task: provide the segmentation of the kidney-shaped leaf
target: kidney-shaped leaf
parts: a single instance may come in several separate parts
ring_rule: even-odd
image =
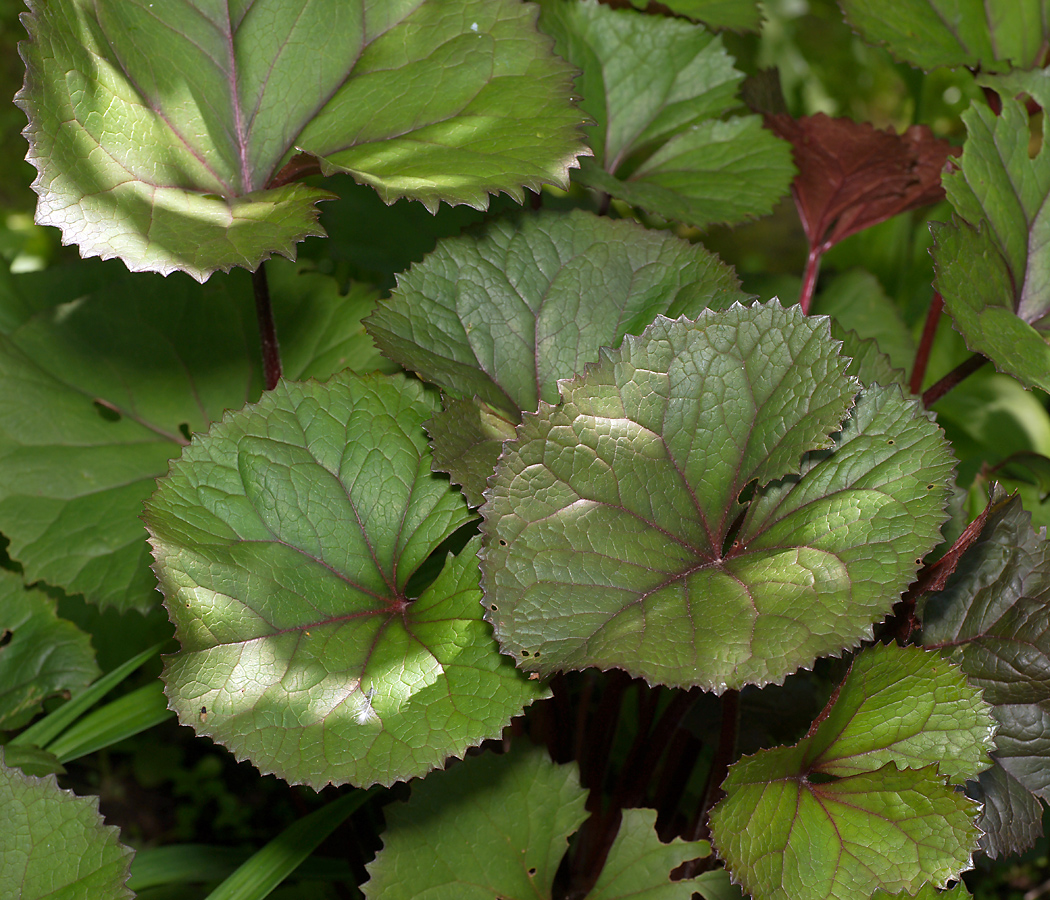
[[[1038,63],[1045,50],[1048,22],[1046,0],[839,0],[848,22],[869,41],[886,44],[895,57],[928,70],[940,66],[970,66],[990,70],[996,62],[1010,62],[1024,69]]]
[[[807,319],[795,308],[784,310],[776,303],[702,315],[698,321],[658,319],[640,338],[629,337],[584,376],[562,384],[563,403],[527,417],[501,459],[482,510],[487,541],[483,563],[487,613],[503,646],[528,671],[615,666],[654,682],[715,690],[781,681],[786,674],[863,640],[911,580],[921,557],[938,542],[952,461],[938,429],[898,388],[870,388],[843,424],[856,392],[823,319]]]
[[[159,581],[183,650],[170,659],[164,676],[171,705],[183,721],[266,770],[296,783],[389,783],[424,773],[481,740],[493,736],[545,689],[521,675],[499,651],[481,615],[475,538],[416,599],[409,594],[409,580],[438,545],[472,517],[461,495],[432,472],[422,421],[435,410],[420,384],[401,377],[345,375],[327,383],[282,383],[258,403],[228,417],[184,452],[146,508]]]
[[[734,764],[722,786],[727,795],[711,813],[712,839],[737,881],[757,900],[843,900],[870,896],[875,889],[913,893],[928,881],[941,888],[968,866],[979,833],[973,822],[978,807],[948,783],[948,773],[961,781],[985,766],[994,724],[988,710],[957,668],[931,653],[916,649],[879,646],[858,656],[827,716],[813,732],[793,747],[761,751]]]
[[[132,270],[185,271],[202,281],[217,269],[254,268],[273,252],[294,256],[294,242],[321,231],[314,205],[331,194],[287,181],[295,175],[297,152],[312,156],[325,172],[341,171],[375,187],[387,202],[405,196],[421,200],[432,210],[442,201],[485,207],[488,194],[506,191],[521,199],[523,188],[565,182],[582,148],[581,114],[570,105],[571,71],[534,27],[535,10],[517,0],[278,0],[219,4],[202,0],[62,0],[32,3],[26,22],[32,40],[23,45],[28,77],[18,100],[29,116],[30,161],[37,167],[38,222],[61,226],[65,242],[78,244],[84,256],[120,257]]]
[[[975,793],[985,800],[985,814],[980,823],[989,835],[985,842],[992,851],[1013,853],[1025,848],[1041,831],[1039,807],[1023,795],[1026,791],[1050,803],[1050,634],[1046,626],[1050,604],[1050,550],[1044,530],[1034,531],[1018,497],[995,503],[980,536],[962,558],[944,590],[930,598],[923,611],[923,643],[941,649],[957,661],[972,682],[982,687],[999,724],[996,740],[995,764],[1004,771],[997,776],[985,775]]]
[[[81,798],[59,788],[53,775],[41,778],[26,775],[4,763],[4,749],[0,748],[0,862],[0,885],[7,896],[28,900],[62,897],[76,898],[89,897],[95,900],[125,900],[134,896],[125,886],[130,870],[132,851],[118,842],[118,829],[105,825],[99,813],[97,797]]]
[[[649,231],[637,225],[576,211],[566,215],[550,213],[496,222],[481,235],[443,241],[427,259],[400,278],[396,292],[367,320],[366,327],[386,354],[453,397],[476,401],[476,407],[454,403],[429,427],[439,457],[476,506],[505,438],[511,437],[523,411],[534,411],[540,400],[557,403],[559,379],[571,377],[596,360],[600,347],[617,345],[627,333],[638,334],[659,314],[696,316],[705,308],[723,308],[745,298],[732,271],[706,250],[664,233]]]
[[[140,516],[142,503],[193,432],[203,431],[225,412],[257,398],[262,388],[255,309],[249,277],[243,272],[202,287],[185,277],[129,276],[126,272],[95,290],[58,306],[47,306],[49,278],[37,284],[37,308],[7,334],[0,334],[0,529],[10,540],[10,554],[24,565],[27,580],[44,580],[105,607],[148,610],[159,601]],[[299,270],[282,259],[269,265],[275,319],[281,334],[286,377],[326,377],[349,366],[369,371],[383,362],[359,324],[376,299],[375,291],[356,286],[342,297],[333,279]]]
[[[944,176],[945,191],[958,216],[951,225],[934,225],[937,285],[956,324],[970,349],[988,356],[999,370],[1015,377],[1027,385],[1050,389],[1050,267],[1046,250],[1050,242],[1050,144],[1045,139],[1036,156],[1029,158],[1028,115],[1023,105],[1006,96],[999,117],[985,106],[975,104],[962,115],[969,131],[958,172]],[[1050,97],[1050,73],[1030,73],[1030,77],[1041,80],[1045,103]],[[1044,120],[1044,134],[1050,137],[1050,124]]]
[[[737,104],[736,91],[743,78],[717,38],[703,28],[676,19],[612,9],[593,0],[568,3],[561,0],[544,0],[541,27],[556,38],[556,51],[584,71],[578,82],[583,108],[597,123],[587,129],[596,158],[584,162],[577,177],[580,182],[648,211],[697,226],[737,222],[768,213],[788,188],[794,171],[789,146],[762,128],[760,116],[726,116]]]

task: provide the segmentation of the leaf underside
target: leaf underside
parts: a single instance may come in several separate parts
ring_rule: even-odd
[[[203,282],[215,269],[254,268],[273,253],[294,257],[294,243],[319,233],[316,203],[332,195],[315,187],[283,182],[282,170],[305,153],[324,173],[345,172],[377,189],[387,203],[403,196],[421,200],[432,212],[441,201],[484,208],[490,194],[506,191],[521,201],[524,189],[568,182],[568,170],[585,151],[579,129],[584,117],[570,103],[571,69],[550,52],[549,42],[534,29],[536,10],[515,0],[282,0],[217,4],[208,0],[60,0],[34,3],[24,18],[31,39],[20,48],[27,62],[26,84],[16,100],[28,114],[29,161],[37,167],[38,222],[62,227],[64,242],[79,244],[83,256],[120,257],[133,271],[186,272]]]
[[[858,655],[826,718],[795,746],[763,750],[734,764],[722,786],[727,795],[711,813],[712,839],[734,877],[755,900],[835,900],[870,896],[875,889],[912,895],[926,883],[941,887],[968,867],[979,832],[972,821],[979,808],[949,784],[972,776],[985,766],[995,724],[977,689],[971,687],[958,669],[932,653],[889,645],[879,645]]]
[[[182,651],[169,659],[164,676],[170,701],[182,721],[285,780],[319,787],[328,783],[383,784],[420,775],[499,731],[546,688],[522,675],[499,651],[481,615],[476,538],[416,597],[407,593],[411,578],[441,543],[472,517],[461,495],[430,471],[430,455],[422,425],[436,405],[420,384],[405,378],[344,374],[325,384],[282,382],[258,403],[227,417],[185,451],[148,504],[146,517],[160,582]]]
[[[646,15],[630,10],[615,10],[591,0],[574,3],[544,0],[540,26],[555,38],[557,52],[584,72],[577,82],[583,110],[597,123],[587,129],[595,159],[583,161],[574,179],[651,213],[699,227],[717,223],[731,224],[768,213],[788,188],[794,171],[788,146],[763,128],[759,116],[730,116],[743,75],[735,69],[720,40],[703,28],[677,19]]]
[[[639,338],[629,337],[584,376],[562,384],[562,404],[525,417],[486,491],[483,563],[486,613],[504,650],[524,669],[545,674],[567,668],[618,667],[652,682],[714,690],[775,682],[821,655],[836,654],[871,635],[871,624],[885,616],[927,552],[938,542],[952,460],[936,425],[895,387],[866,390],[847,419],[856,390],[823,322],[774,303],[705,314],[697,321],[659,319]]]
[[[438,466],[463,487],[470,502],[478,506],[504,440],[511,437],[523,411],[534,412],[540,400],[557,403],[559,379],[571,377],[598,359],[599,348],[618,344],[626,333],[639,334],[657,314],[697,316],[704,308],[724,308],[745,298],[732,271],[706,250],[664,233],[650,232],[637,225],[576,211],[566,214],[548,213],[494,222],[482,235],[443,241],[425,261],[402,276],[390,300],[383,301],[365,325],[385,354],[443,389],[447,408],[428,425]]]

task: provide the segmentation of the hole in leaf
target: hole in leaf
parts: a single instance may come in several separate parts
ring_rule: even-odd
[[[529,651],[522,649],[521,652],[521,656],[524,657],[529,657]]]
[[[497,605],[493,604],[490,605],[490,610],[493,611],[497,611],[498,609]]]
[[[6,647],[10,642],[12,638],[12,631],[5,629],[0,633],[0,648]]]
[[[530,867],[528,870],[528,874],[530,877],[534,877],[537,873],[537,869],[534,867]]]
[[[178,429],[183,438],[188,441],[191,440],[192,436],[188,423],[184,422],[178,426]]]
[[[499,545],[504,547],[507,546],[507,542],[501,539],[499,541]]]
[[[104,421],[113,422],[119,422],[122,416],[119,410],[109,404],[99,400],[95,400],[93,404],[98,414]]]
[[[894,445],[895,443],[896,442],[892,439],[889,439],[887,442],[888,445]]]
[[[933,484],[928,484],[927,486],[927,490],[931,490],[935,489],[935,485]]]

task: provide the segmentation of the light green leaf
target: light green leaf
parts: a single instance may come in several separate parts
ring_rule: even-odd
[[[662,5],[677,15],[700,21],[713,28],[726,28],[736,30],[757,31],[762,21],[762,14],[757,0],[663,0]],[[650,4],[649,0],[631,0],[632,5],[639,9],[646,9]]]
[[[225,412],[259,396],[262,387],[254,300],[248,275],[241,272],[203,287],[184,277],[124,276],[93,292],[57,306],[47,305],[47,292],[21,324],[0,338],[0,531],[10,538],[10,555],[23,564],[28,581],[44,580],[107,608],[149,610],[159,599],[140,517],[142,503],[193,432],[205,430]],[[267,267],[273,273],[272,298],[286,377],[327,376],[348,366],[370,370],[382,362],[359,323],[378,297],[371,289],[356,287],[341,297],[333,281],[283,262]]]
[[[595,886],[587,896],[587,900],[616,900],[629,897],[639,900],[690,900],[698,886],[693,878],[672,882],[669,877],[671,871],[687,860],[705,857],[710,854],[710,845],[705,841],[689,842],[677,839],[669,843],[662,843],[655,833],[656,811],[647,809],[623,809],[620,827]]]
[[[9,730],[22,727],[39,711],[44,700],[60,692],[76,690],[85,686],[99,674],[89,636],[70,622],[59,618],[56,613],[56,602],[39,590],[26,588],[21,578],[13,572],[0,570],[0,635],[7,638],[0,652],[0,729]]]
[[[32,777],[7,766],[4,760],[5,749],[0,747],[0,807],[4,812],[0,819],[0,884],[6,888],[17,885],[19,900],[41,900],[58,897],[89,897],[93,900],[123,900],[134,896],[126,887],[132,851],[117,841],[118,829],[105,825],[98,813],[98,797],[81,798],[59,789],[53,774],[43,778]]]
[[[954,665],[920,649],[879,646],[859,654],[823,721],[795,746],[764,750],[733,765],[722,787],[727,796],[711,813],[712,840],[737,881],[757,900],[840,900],[870,896],[875,889],[913,893],[928,882],[941,888],[968,866],[979,832],[972,820],[980,809],[950,785],[949,775],[961,780],[984,767],[994,725],[988,710]]]
[[[147,505],[146,521],[154,550],[155,566],[182,651],[170,659],[164,676],[170,701],[182,721],[285,780],[319,787],[327,783],[384,784],[422,774],[501,730],[523,707],[546,692],[501,656],[481,613],[475,538],[417,598],[406,591],[412,577],[439,545],[471,517],[462,496],[430,471],[430,456],[422,426],[437,403],[415,380],[345,374],[325,384],[282,382],[259,402],[227,417],[186,450]]]
[[[598,359],[598,348],[619,344],[625,334],[639,334],[657,314],[696,316],[705,308],[724,308],[745,298],[732,271],[706,250],[665,233],[649,231],[637,225],[575,211],[567,215],[548,213],[494,223],[481,235],[443,241],[427,259],[400,278],[397,290],[366,322],[369,332],[386,354],[455,398],[476,401],[477,410],[455,403],[428,426],[438,457],[476,506],[497,459],[503,439],[510,437],[523,412],[535,410],[540,400],[557,403],[559,379],[571,377]]]
[[[1015,377],[1028,386],[1050,388],[1050,349],[1047,345],[1047,332],[1050,328],[1050,267],[1045,250],[1050,238],[1050,145],[1045,141],[1036,156],[1029,158],[1028,115],[1023,105],[1005,96],[999,117],[983,105],[974,105],[962,115],[968,131],[959,171],[944,175],[945,191],[957,214],[951,225],[934,224],[936,286],[970,349],[988,356],[999,370]],[[1044,122],[1044,132],[1050,136],[1050,124]]]
[[[875,892],[871,900],[915,900],[937,900],[942,897],[946,900],[965,900],[972,896],[968,891],[963,883],[959,882],[952,889],[944,891],[940,890],[928,883],[916,893],[902,892],[891,894],[881,890]]]
[[[640,338],[629,337],[584,376],[562,384],[563,403],[527,417],[506,449],[486,496],[483,565],[487,612],[502,646],[524,669],[545,674],[559,669],[615,666],[653,682],[715,690],[781,681],[789,673],[866,639],[913,577],[921,558],[938,543],[952,464],[945,443],[928,416],[894,387],[867,390],[845,421],[856,391],[829,335],[827,322],[771,304],[703,314],[698,321],[658,319]]]
[[[432,212],[442,200],[485,208],[489,194],[505,191],[522,200],[524,186],[537,191],[543,183],[568,184],[568,170],[584,150],[579,132],[584,117],[570,105],[570,71],[534,28],[535,10],[515,0],[345,0],[298,0],[218,6],[204,0],[179,0],[153,5],[144,0],[32,2],[26,22],[32,40],[22,45],[29,72],[17,100],[29,117],[30,161],[37,167],[38,223],[61,226],[65,243],[78,243],[83,256],[120,257],[133,271],[186,272],[203,282],[215,269],[254,268],[272,253],[294,256],[294,243],[320,233],[315,204],[332,196],[324,190],[288,182],[306,155],[326,173],[345,172],[376,188],[387,203],[404,196],[422,200]]]
[[[387,900],[411,900],[424,896],[431,900],[491,900],[495,896],[510,900],[548,899],[555,874],[568,844],[568,838],[588,816],[584,808],[586,793],[580,786],[576,765],[554,765],[543,750],[518,743],[507,755],[487,753],[463,761],[440,775],[415,783],[409,801],[386,807],[387,829],[383,836],[384,847],[367,868],[371,879],[362,886],[366,897]]]
[[[544,0],[540,26],[555,38],[557,52],[584,71],[578,83],[582,107],[597,123],[587,129],[596,156],[584,162],[576,180],[646,210],[699,227],[715,223],[734,223],[769,213],[778,199],[786,193],[795,171],[789,145],[762,127],[760,116],[726,117],[738,103],[735,92],[743,78],[717,38],[702,28],[674,19],[609,8],[592,0],[568,3],[561,0]]]
[[[928,70],[939,66],[979,68],[988,71],[996,67],[992,64],[1009,62],[1026,69],[1038,62],[1044,50],[1050,10],[1046,0],[839,0],[848,22],[869,41],[886,45],[897,58]]]

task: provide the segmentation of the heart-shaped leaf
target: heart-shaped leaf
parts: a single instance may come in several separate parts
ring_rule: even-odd
[[[64,242],[79,244],[83,256],[120,257],[132,270],[185,271],[203,282],[215,269],[254,268],[272,253],[294,256],[294,243],[319,233],[315,205],[330,193],[290,182],[303,167],[349,173],[376,188],[387,203],[404,196],[419,199],[433,211],[441,200],[484,208],[489,194],[506,191],[521,200],[524,186],[537,191],[543,183],[568,184],[568,170],[585,150],[578,130],[584,118],[570,104],[571,71],[534,27],[536,10],[516,0],[306,0],[217,5],[203,0],[63,0],[32,3],[25,21],[32,39],[21,47],[27,63],[27,81],[17,100],[28,115],[29,160],[37,167],[38,222],[62,227]]]
[[[626,333],[639,334],[657,314],[697,316],[704,308],[723,308],[745,298],[732,271],[706,250],[664,233],[648,231],[631,222],[611,220],[576,211],[566,215],[551,213],[495,222],[481,235],[443,241],[427,259],[400,278],[397,290],[365,323],[384,353],[462,402],[446,401],[446,411],[428,425],[438,465],[462,485],[471,503],[477,506],[505,439],[511,437],[523,411],[534,411],[540,400],[557,403],[559,379],[571,377],[597,359],[599,348],[618,344]]]
[[[1025,69],[1039,62],[1045,50],[1048,23],[1045,0],[839,0],[847,21],[869,41],[885,44],[897,58],[928,70],[940,66],[958,67],[964,65],[989,71],[996,62],[1010,62]]]
[[[676,19],[612,9],[593,0],[568,3],[561,0],[544,0],[540,26],[555,38],[557,52],[584,71],[578,83],[584,109],[597,123],[588,130],[595,157],[584,162],[575,180],[643,209],[699,227],[715,223],[734,223],[769,213],[788,187],[794,173],[789,146],[762,128],[759,116],[728,116],[737,105],[736,92],[743,77],[723,48],[721,40],[702,28]]]
[[[436,400],[406,378],[344,374],[325,384],[283,382],[258,403],[227,417],[184,451],[146,508],[159,581],[183,651],[170,659],[164,676],[171,704],[182,720],[260,767],[295,783],[387,783],[423,774],[500,730],[545,688],[526,679],[498,649],[481,615],[476,538],[416,597],[409,589],[413,575],[444,540],[472,517],[460,493],[430,471],[430,455],[421,423],[435,411]]]
[[[34,589],[27,590],[21,578],[14,573],[0,569],[0,731],[23,727],[40,709],[43,700],[57,693],[86,687],[99,673],[89,636],[72,623],[56,616],[56,602],[41,591]]]
[[[568,668],[617,666],[653,682],[715,690],[781,681],[786,674],[865,639],[915,574],[919,560],[939,542],[952,459],[938,428],[896,388],[870,388],[843,423],[856,391],[824,320],[810,319],[775,303],[702,315],[698,321],[659,319],[638,338],[629,337],[584,376],[562,384],[563,402],[528,416],[505,451],[486,495],[483,566],[487,613],[503,646],[524,669],[546,673]]]
[[[588,816],[584,808],[587,792],[580,786],[577,765],[553,765],[542,749],[521,743],[502,756],[489,753],[463,761],[440,775],[414,784],[410,800],[387,807],[383,849],[367,867],[371,879],[362,886],[366,897],[401,900],[431,895],[436,900],[491,900],[494,896],[514,900],[549,898],[556,871],[568,845],[568,839]]]
[[[34,280],[36,292],[23,300],[36,306],[11,317],[18,324],[0,338],[0,529],[10,540],[10,554],[23,564],[28,581],[44,580],[107,608],[149,610],[159,601],[140,516],[142,503],[191,435],[259,395],[262,388],[255,309],[250,280],[244,272],[202,287],[184,277],[128,276],[126,272],[91,292],[57,306],[49,305],[48,278]],[[333,279],[305,272],[282,260],[269,266],[274,313],[281,336],[286,377],[326,377],[348,366],[368,371],[384,363],[359,325],[378,297],[371,289],[355,287],[344,297]]]
[[[712,837],[721,857],[753,900],[840,900],[870,896],[875,889],[913,893],[928,881],[941,888],[968,866],[979,833],[972,820],[979,810],[947,781],[962,780],[986,766],[994,723],[989,711],[958,669],[930,652],[880,645],[859,655],[824,719],[798,745],[761,751],[734,764],[722,786],[727,795],[711,813]]]
[[[41,900],[58,897],[90,897],[99,900],[123,900],[135,896],[124,886],[129,874],[132,851],[118,842],[118,829],[105,825],[98,811],[98,797],[81,798],[59,788],[53,775],[41,778],[26,775],[4,763],[4,748],[0,748],[0,853],[0,883],[6,891],[14,887],[20,900]]]
[[[986,813],[980,824],[987,833],[985,848],[994,852],[1019,852],[1041,833],[1040,815],[1032,819],[1035,807],[1021,795],[1018,785],[1042,800],[1050,801],[1050,741],[1045,737],[1050,729],[1050,636],[1046,628],[1046,612],[1050,599],[1050,557],[1045,530],[1034,531],[1018,497],[994,503],[979,537],[960,561],[944,591],[931,597],[923,610],[923,643],[940,649],[957,661],[971,682],[981,687],[999,724],[994,761],[1004,774],[982,778],[974,793],[985,799]]]
[[[957,214],[951,225],[934,224],[936,285],[970,349],[988,356],[1000,371],[1013,376],[1026,385],[1050,388],[1050,347],[1046,346],[1050,323],[1050,271],[1046,251],[1050,238],[1050,144],[1045,140],[1035,157],[1029,157],[1028,115],[1023,105],[1005,96],[1000,115],[977,103],[962,115],[968,131],[959,172],[944,176],[945,191]],[[1028,85],[1050,105],[1050,72],[1029,73]],[[1044,135],[1050,135],[1050,125],[1044,119]]]

